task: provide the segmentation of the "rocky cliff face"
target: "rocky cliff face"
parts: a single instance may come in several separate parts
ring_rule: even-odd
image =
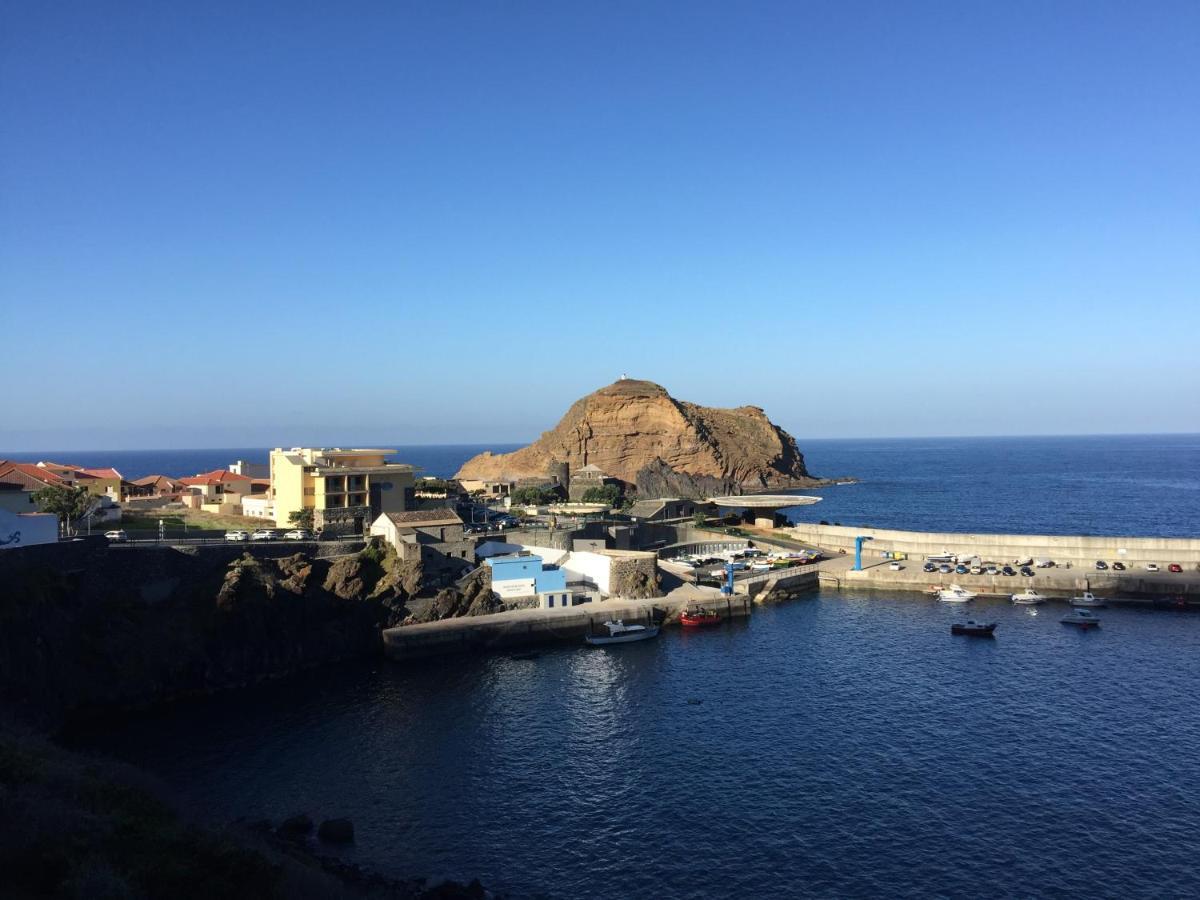
[[[380,629],[407,618],[406,602],[421,588],[421,571],[375,544],[358,553],[328,561],[298,554],[281,558],[258,558],[223,548],[188,553],[164,547],[122,551],[76,545],[50,545],[5,553],[0,564],[0,697],[51,728],[67,720],[241,686],[332,661],[377,653],[381,648]]]
[[[664,388],[652,382],[626,379],[594,392],[573,404],[557,426],[528,447],[506,454],[483,453],[469,460],[456,475],[459,479],[482,480],[546,476],[556,464],[566,463],[573,472],[591,463],[638,491],[640,497],[673,496],[698,497],[812,485],[794,438],[769,420],[761,408],[750,406],[728,409],[711,408],[673,399]]]

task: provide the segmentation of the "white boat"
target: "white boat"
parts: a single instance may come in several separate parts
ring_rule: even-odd
[[[1086,591],[1080,596],[1071,598],[1069,602],[1074,607],[1106,607],[1106,599],[1094,596],[1090,591]]]
[[[955,603],[960,603],[967,602],[973,599],[978,595],[974,592],[968,591],[955,584],[951,584],[948,588],[938,591],[938,598],[940,602]]]
[[[1098,627],[1100,624],[1100,619],[1096,615],[1085,609],[1075,609],[1060,619],[1062,623],[1078,626],[1083,628]]]
[[[597,646],[646,640],[655,637],[659,632],[659,628],[655,626],[648,627],[640,624],[626,625],[619,619],[603,623],[608,631],[607,635],[590,634],[585,636],[585,640],[588,644]]]
[[[1028,605],[1041,604],[1047,599],[1031,588],[1027,588],[1023,592],[1011,595],[1011,600],[1014,604],[1023,605]]]

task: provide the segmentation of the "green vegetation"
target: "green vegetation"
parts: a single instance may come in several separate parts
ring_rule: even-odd
[[[297,527],[311,532],[314,527],[314,510],[311,508],[305,508],[297,511],[293,511],[288,514],[288,521]]]
[[[617,486],[612,484],[594,488],[589,488],[584,494],[582,498],[582,502],[587,503],[603,503],[613,507],[620,503],[622,496],[621,489]]]
[[[100,498],[89,493],[86,487],[62,485],[47,487],[34,492],[31,497],[41,510],[57,515],[68,526],[79,521],[97,508],[100,502]]]
[[[529,505],[538,506],[550,504],[560,499],[558,492],[551,488],[535,486],[517,488],[511,495],[511,500],[514,505]]]

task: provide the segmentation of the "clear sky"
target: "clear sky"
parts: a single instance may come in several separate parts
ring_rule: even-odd
[[[0,3],[0,302],[2,317],[0,449],[243,446],[387,439],[404,443],[528,440],[553,424],[572,400],[629,372],[706,405],[758,404],[799,438],[842,436],[1200,431],[1200,2],[705,3],[690,2]]]

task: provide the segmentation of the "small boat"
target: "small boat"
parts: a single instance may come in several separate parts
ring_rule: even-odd
[[[992,637],[995,629],[998,623],[983,623],[973,620],[969,620],[965,623],[956,623],[951,625],[951,634],[982,637]]]
[[[688,610],[681,613],[680,618],[680,625],[687,627],[702,627],[715,625],[721,623],[721,617],[717,612],[700,609],[698,610]]]
[[[1086,591],[1080,596],[1071,598],[1069,602],[1072,607],[1106,607],[1106,599],[1094,596],[1090,591]]]
[[[658,635],[659,629],[656,625],[649,627],[642,625],[625,625],[621,619],[605,622],[604,626],[609,630],[607,635],[590,634],[585,636],[585,641],[589,644],[595,646],[632,642],[650,639]]]
[[[948,588],[944,589],[938,591],[938,598],[940,602],[955,603],[960,603],[967,602],[973,599],[978,595],[974,592],[968,591],[955,584],[951,584]]]
[[[1100,626],[1100,620],[1097,616],[1085,609],[1076,609],[1059,619],[1064,624],[1074,625],[1085,629]]]
[[[1014,604],[1023,605],[1032,605],[1044,603],[1046,598],[1039,594],[1031,588],[1027,588],[1023,592],[1011,595],[1011,600]]]

